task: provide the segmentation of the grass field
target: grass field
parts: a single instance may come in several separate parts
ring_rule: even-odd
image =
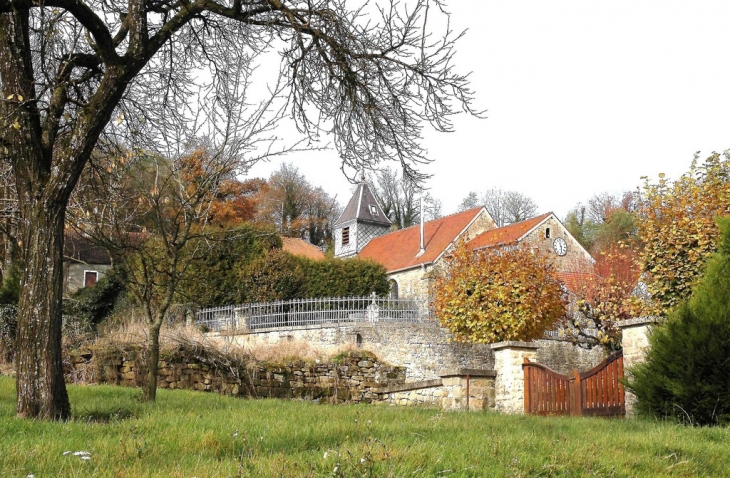
[[[270,477],[345,476],[349,477],[584,476],[730,476],[730,428],[690,428],[667,423],[635,420],[565,419],[498,415],[494,413],[465,413],[374,405],[321,405],[299,401],[245,400],[193,392],[160,390],[156,406],[139,403],[137,390],[108,386],[69,386],[75,419],[65,423],[32,422],[14,417],[14,381],[0,376],[0,477],[15,477],[199,477],[257,476]],[[73,453],[88,452],[86,456]]]

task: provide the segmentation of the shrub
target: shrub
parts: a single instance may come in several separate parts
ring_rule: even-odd
[[[721,232],[721,244],[719,250],[708,261],[704,277],[695,287],[689,300],[671,312],[665,324],[657,327],[650,337],[650,347],[645,361],[631,370],[632,379],[628,385],[638,399],[637,410],[644,414],[663,417],[673,417],[685,422],[702,425],[730,423],[730,217],[718,220]]]
[[[281,239],[272,229],[248,224],[243,224],[235,229],[223,230],[216,234],[210,235],[207,241],[205,255],[202,260],[193,262],[186,279],[180,283],[176,293],[178,301],[184,303],[194,303],[201,306],[210,306],[225,305],[239,302],[243,294],[240,271],[249,267],[254,260],[273,248],[281,248]]]
[[[20,275],[17,266],[13,266],[9,270],[3,281],[2,285],[0,288],[0,304],[6,304],[17,305],[19,299],[20,285]]]
[[[302,259],[302,265],[304,270],[305,280],[302,291],[302,295],[309,298],[322,297],[357,297],[370,295],[373,291],[380,296],[387,294],[389,289],[385,267],[373,261],[356,259],[343,260],[330,258],[318,261]]]
[[[127,275],[123,267],[118,266],[108,271],[93,287],[80,288],[71,298],[64,301],[64,314],[84,319],[93,325],[97,325],[110,315],[118,300],[126,294]]]

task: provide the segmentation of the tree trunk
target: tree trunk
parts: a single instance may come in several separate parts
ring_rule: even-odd
[[[160,346],[159,338],[161,326],[156,321],[149,327],[147,343],[147,379],[144,385],[142,399],[145,401],[153,402],[156,400],[157,382],[159,366]]]
[[[18,312],[18,333],[16,341],[16,366],[17,416],[45,419],[68,419],[71,411],[63,375],[61,355],[62,298],[63,272],[62,262],[65,207],[65,202],[53,201],[37,201],[33,204],[21,204],[21,218],[19,228],[19,238],[23,246],[22,251],[21,291]]]

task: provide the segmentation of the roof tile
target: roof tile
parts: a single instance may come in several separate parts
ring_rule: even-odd
[[[436,260],[471,222],[483,211],[483,206],[426,222],[424,226],[426,252],[419,257],[420,245],[420,225],[414,226],[396,231],[373,239],[360,252],[359,257],[374,260],[384,265],[388,272],[414,267],[424,263],[428,264]]]
[[[282,241],[283,245],[282,249],[287,252],[294,255],[306,257],[315,260],[323,260],[325,257],[324,253],[318,248],[305,240],[297,238],[282,237]]]
[[[487,231],[482,233],[469,242],[469,246],[473,249],[478,249],[515,243],[529,231],[552,214],[551,212],[545,214],[503,227]]]

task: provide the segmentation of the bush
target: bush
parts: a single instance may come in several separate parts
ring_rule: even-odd
[[[81,322],[88,322],[93,325],[97,325],[110,315],[118,300],[126,294],[127,275],[123,267],[118,266],[108,271],[93,287],[80,288],[70,299],[64,300],[64,315],[79,318]]]
[[[632,379],[628,386],[638,398],[637,408],[640,413],[653,416],[672,417],[684,422],[701,425],[730,424],[730,217],[717,220],[721,230],[721,244],[719,250],[708,261],[704,277],[694,288],[691,298],[669,314],[666,323],[656,328],[650,337],[650,349],[647,354],[646,361],[631,370]]]
[[[237,302],[265,302],[294,299],[302,296],[302,288],[304,281],[304,273],[301,262],[298,258],[279,249],[274,249],[253,260],[251,264],[241,269],[238,283],[241,285]]]
[[[209,237],[204,259],[193,263],[184,281],[180,283],[177,292],[177,301],[184,303],[194,303],[200,306],[212,306],[225,305],[239,302],[243,293],[240,272],[248,267],[257,258],[262,257],[264,253],[274,248],[281,248],[281,239],[271,228],[245,224],[232,230],[224,230]]]
[[[301,260],[304,271],[305,281],[302,288],[302,296],[307,298],[326,297],[356,297],[367,296],[374,292],[379,295],[386,295],[389,289],[385,267],[373,261],[356,259],[343,260],[330,258],[318,261],[303,259]]]
[[[0,304],[5,304],[16,305],[18,304],[20,289],[20,275],[17,266],[11,267],[3,281],[2,286],[0,289]]]

